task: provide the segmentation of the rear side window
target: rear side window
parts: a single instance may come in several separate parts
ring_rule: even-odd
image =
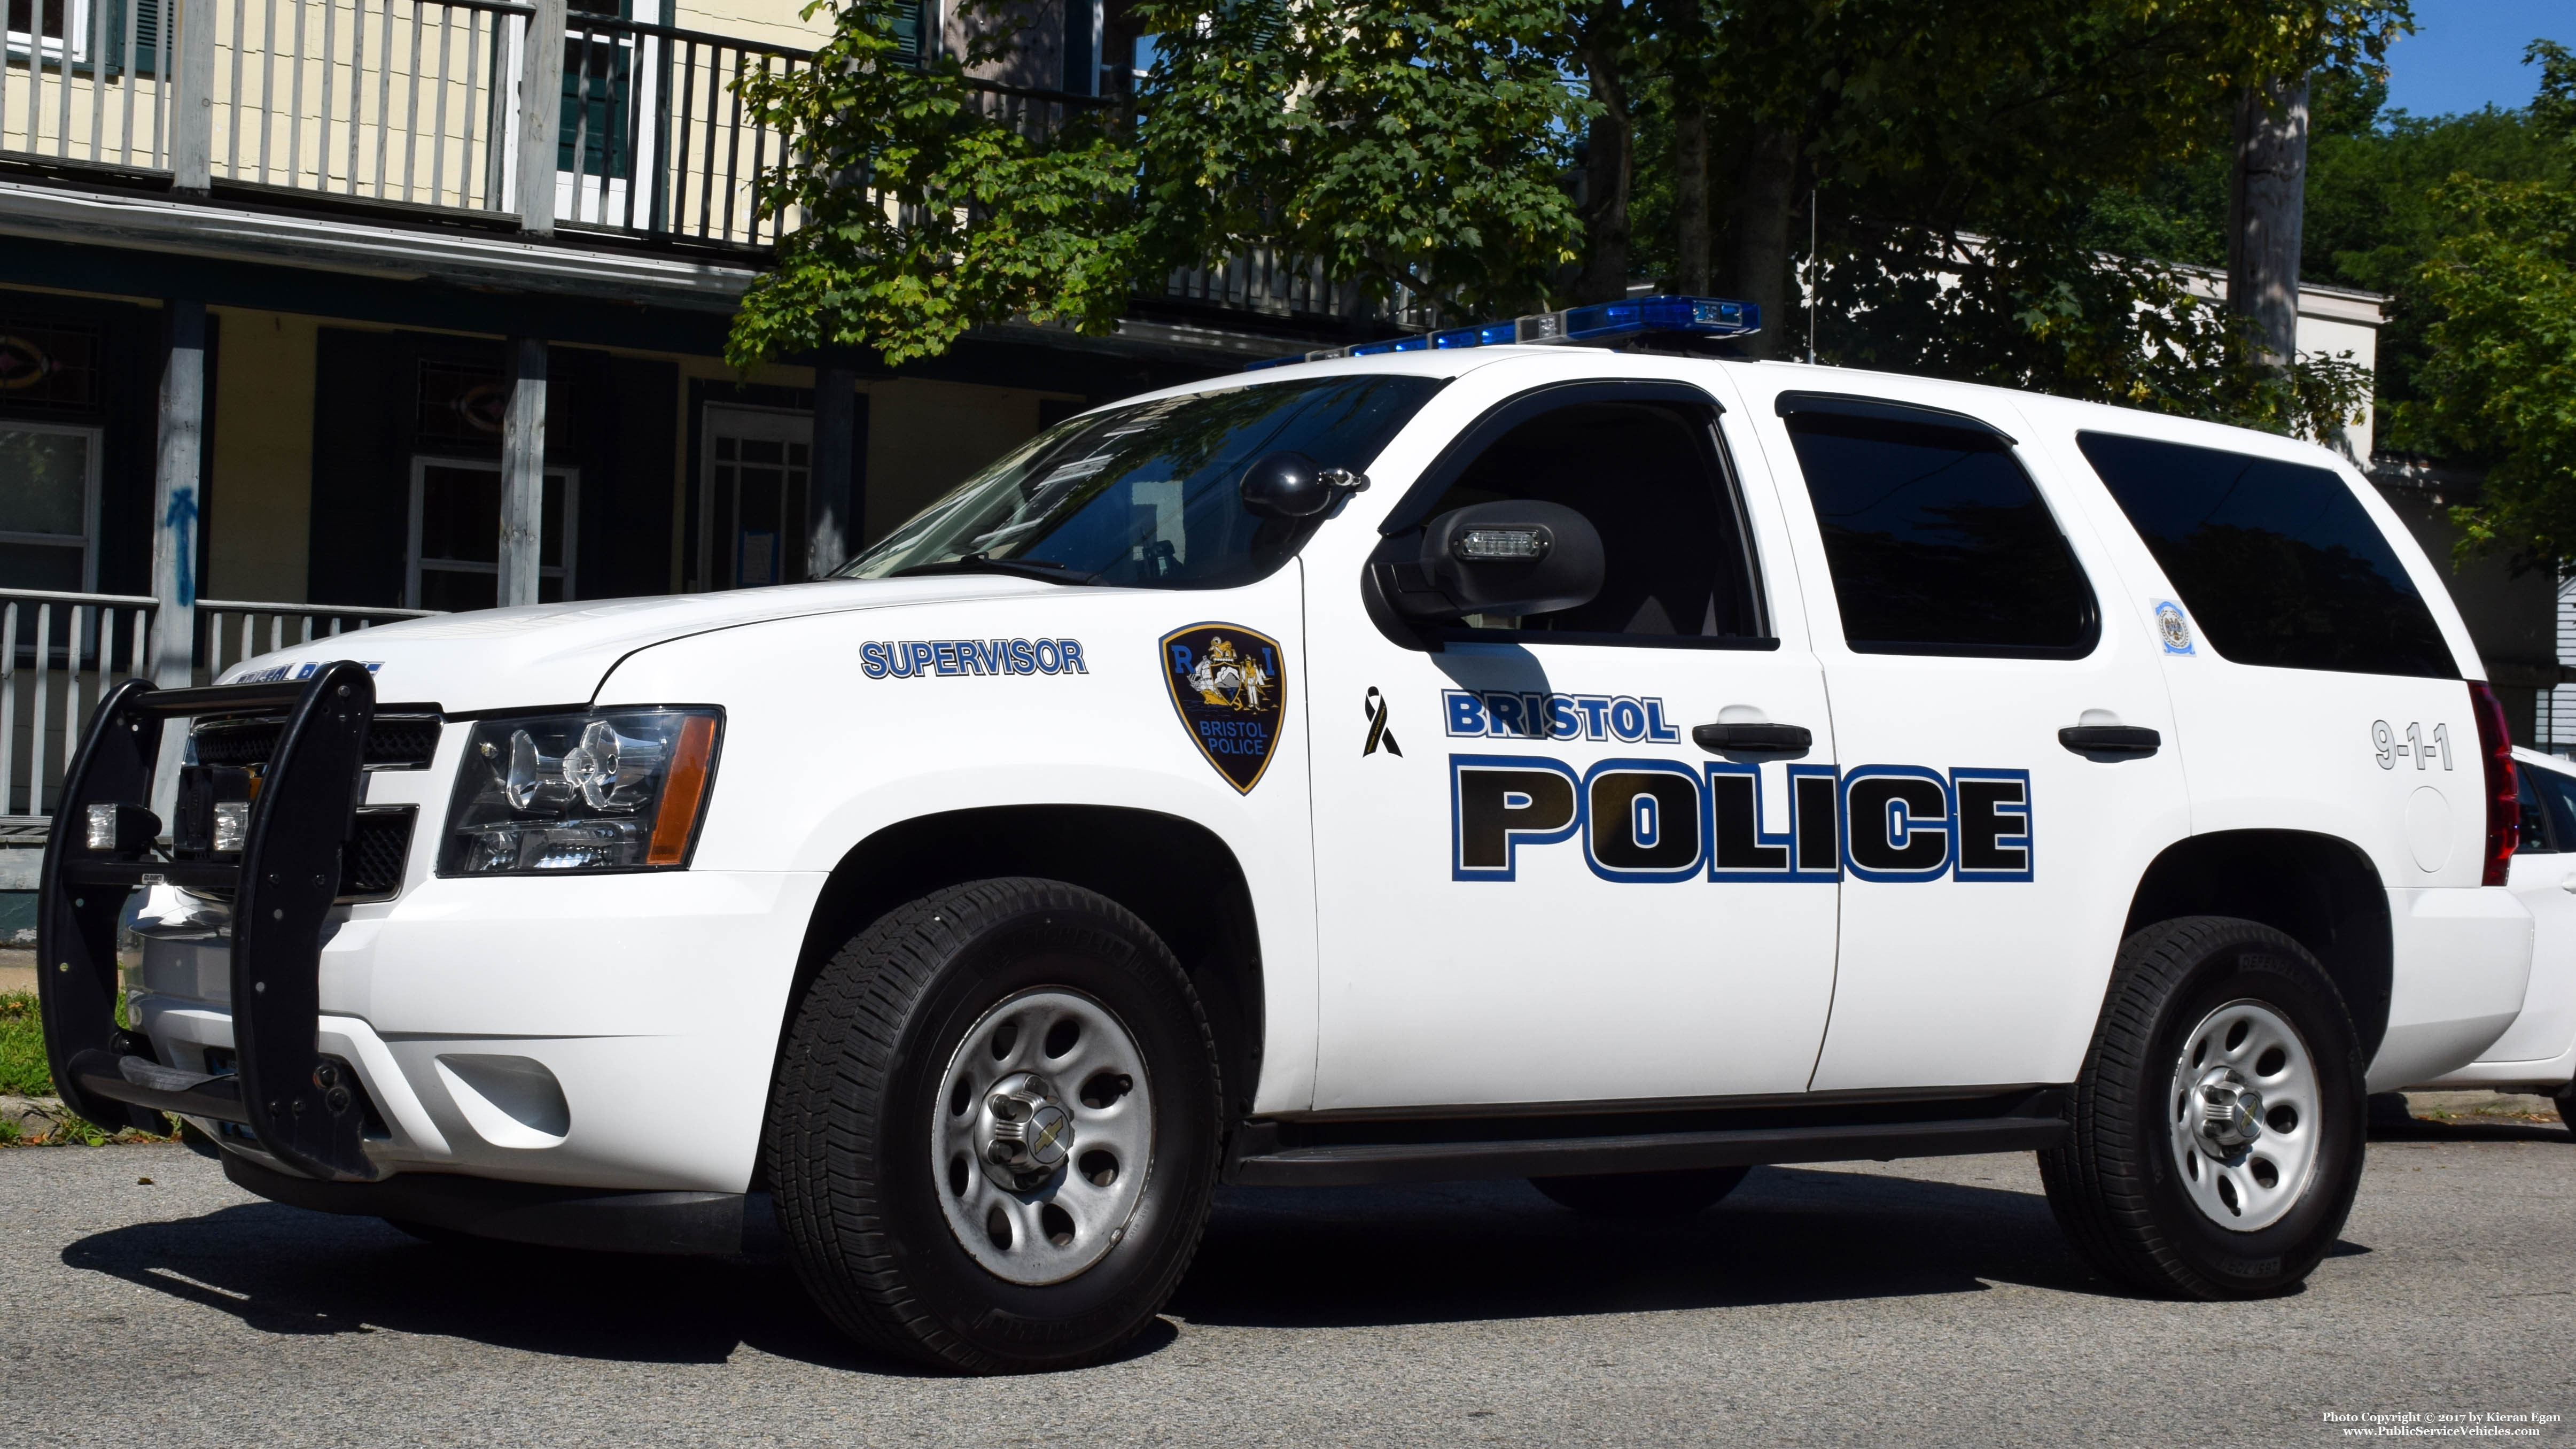
[[[2516,775],[2521,783],[2523,811],[2523,850],[2562,851],[2576,847],[2576,780],[2555,771],[2517,765]],[[2545,814],[2547,824],[2543,827],[2538,817]],[[2534,843],[2536,837],[2544,837],[2540,843]]]
[[[1854,652],[2074,659],[2090,652],[2099,632],[2093,594],[2056,522],[2004,437],[1964,417],[1858,400],[1783,398],[1782,409],[1819,522],[1847,643]]]
[[[2231,661],[2277,667],[2440,678],[2460,678],[2457,663],[2397,554],[2342,478],[2332,470],[2211,449],[2109,434],[2081,433],[2078,444],[2145,541],[2213,650]]]

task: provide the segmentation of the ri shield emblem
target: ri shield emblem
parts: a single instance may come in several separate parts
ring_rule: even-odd
[[[1160,642],[1167,685],[1182,723],[1209,763],[1240,792],[1248,794],[1261,778],[1278,745],[1287,692],[1283,649],[1270,637],[1233,624],[1198,624],[1167,634]]]

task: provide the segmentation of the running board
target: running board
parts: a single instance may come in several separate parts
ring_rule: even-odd
[[[1493,1135],[1492,1129],[1508,1123],[1525,1130],[1543,1120],[1560,1134],[1578,1131],[1586,1119],[1410,1119],[1396,1122],[1334,1124],[1320,1133],[1315,1122],[1250,1122],[1238,1133],[1238,1152],[1227,1181],[1254,1186],[1330,1186],[1666,1171],[1736,1166],[2034,1151],[2064,1145],[2067,1130],[2063,1089],[2028,1090],[2008,1099],[1886,1104],[1886,1110],[1841,1105],[1742,1112],[1743,1126],[1723,1122],[1726,1111],[1673,1114],[1672,1130],[1604,1131],[1581,1135]],[[1412,1140],[1296,1141],[1320,1135],[1348,1138],[1363,1132]],[[1650,1113],[1595,1120],[1597,1125],[1633,1126]],[[1936,1105],[1961,1114],[1929,1117],[1921,1109]],[[1852,1120],[1855,1117],[1890,1116],[1901,1120]]]

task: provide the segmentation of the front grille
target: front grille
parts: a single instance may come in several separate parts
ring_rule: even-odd
[[[378,712],[373,719],[364,750],[364,767],[369,770],[426,769],[432,763],[442,726],[436,712],[423,713],[415,706]],[[264,766],[273,754],[285,723],[283,716],[207,718],[196,725],[190,734],[199,764],[238,767]]]
[[[407,858],[417,817],[417,806],[365,807],[356,816],[354,834],[344,847],[339,897],[342,901],[387,899],[398,893],[404,880]]]

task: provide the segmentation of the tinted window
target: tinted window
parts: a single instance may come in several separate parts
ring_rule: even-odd
[[[1825,411],[1796,411],[1785,417],[1820,525],[1847,643],[1858,652],[1995,656],[2078,657],[2089,651],[2098,633],[2093,596],[2059,528],[2003,437],[1974,428]]]
[[[2555,853],[2556,847],[2552,842],[2551,823],[2544,818],[2544,808],[2534,788],[2535,776],[2540,773],[2518,762],[2516,773],[2518,787],[2517,798],[2519,806],[2519,839],[2516,847],[2517,853]]]
[[[1373,376],[1317,382],[1258,385],[1180,396],[1075,418],[1046,431],[926,509],[840,571],[842,576],[872,578],[943,572],[997,571],[1067,583],[1169,588],[1228,587],[1262,577],[1290,557],[1323,519],[1263,519],[1243,508],[1238,488],[1246,468],[1272,451],[1301,451],[1323,467],[1361,471],[1442,383],[1430,378]]]
[[[2555,849],[2576,848],[2576,779],[2554,771],[2522,766],[2516,770],[2524,791],[2525,841],[2531,838],[2530,818],[2533,813],[2530,796],[2536,787]]]
[[[2460,672],[2429,611],[2391,546],[2340,475],[2328,469],[2146,439],[2085,432],[2078,442],[2180,594],[2208,647],[2231,661],[2280,667],[2453,678]]]
[[[1732,493],[1716,452],[1710,411],[1676,404],[1611,403],[1566,405],[1520,424],[1483,451],[1439,498],[1432,513],[1501,500],[1536,500],[1564,505],[1584,515],[1602,537],[1605,586],[1589,604],[1555,613],[1508,618],[1470,616],[1469,626],[1566,635],[1739,638],[1761,635],[1748,553]]]

